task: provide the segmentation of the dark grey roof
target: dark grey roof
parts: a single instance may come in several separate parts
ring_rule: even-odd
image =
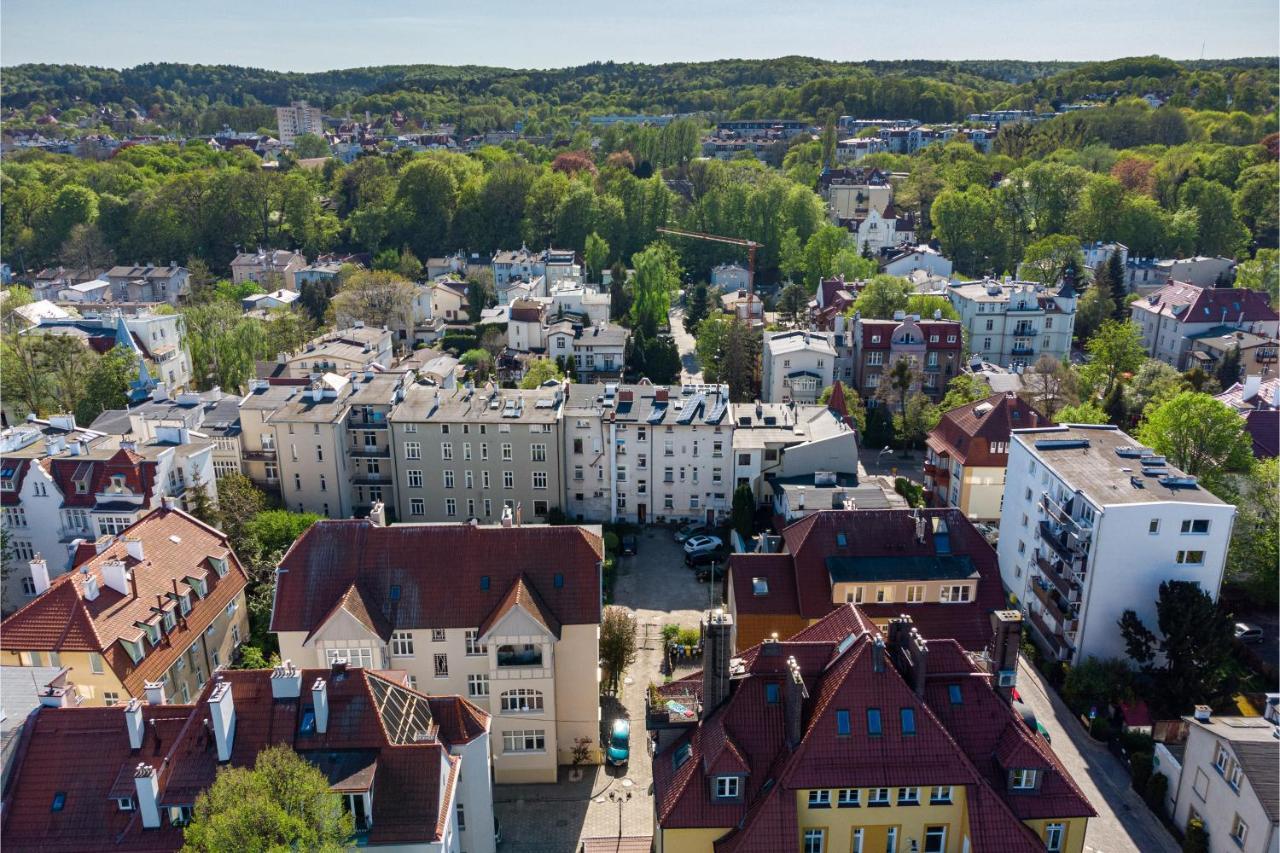
[[[925,580],[960,580],[976,578],[979,574],[970,557],[966,555],[904,555],[900,556],[827,557],[825,561],[832,583]]]

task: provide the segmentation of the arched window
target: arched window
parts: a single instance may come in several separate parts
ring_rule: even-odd
[[[540,712],[544,709],[543,694],[537,690],[526,688],[518,688],[503,692],[500,697],[500,708],[503,713],[529,713]]]

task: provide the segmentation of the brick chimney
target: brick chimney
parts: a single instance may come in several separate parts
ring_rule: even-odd
[[[927,643],[913,626],[910,616],[904,615],[890,620],[888,627],[888,646],[894,662],[902,675],[911,685],[918,696],[923,696],[928,669],[927,665],[928,653]]]
[[[995,681],[996,692],[1007,702],[1012,702],[1012,690],[1016,685],[1023,618],[1021,612],[1014,610],[1000,610],[992,612],[990,617],[993,630],[991,665]]]
[[[788,672],[784,687],[784,713],[785,729],[788,746],[793,749],[799,744],[803,733],[803,702],[808,696],[798,664],[793,656],[787,659]]]
[[[722,609],[716,609],[709,612],[702,625],[704,648],[703,695],[704,718],[709,715],[727,699],[729,691],[733,620],[731,615]]]

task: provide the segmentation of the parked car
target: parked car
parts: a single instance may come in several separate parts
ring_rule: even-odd
[[[684,542],[691,538],[701,534],[706,534],[708,531],[706,525],[701,523],[691,523],[683,526],[678,529],[675,534],[675,540],[678,542]]]
[[[606,753],[607,762],[612,765],[619,766],[626,765],[629,760],[629,721],[625,719],[617,719],[612,724],[608,746]]]
[[[697,535],[685,541],[684,548],[686,554],[691,554],[706,551],[714,550],[723,547],[723,542],[719,537],[707,535]]]
[[[1264,637],[1264,633],[1262,628],[1256,624],[1244,622],[1237,622],[1234,627],[1234,635],[1236,639],[1244,643],[1251,644],[1257,644],[1263,642]]]
[[[719,549],[712,549],[690,554],[686,554],[684,559],[686,566],[692,569],[697,570],[724,560],[724,552]]]
[[[636,555],[638,550],[638,544],[636,535],[624,535],[621,539],[621,555]]]

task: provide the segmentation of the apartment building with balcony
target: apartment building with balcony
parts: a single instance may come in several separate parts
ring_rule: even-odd
[[[963,346],[961,324],[938,316],[928,320],[899,311],[893,320],[865,319],[855,312],[852,331],[853,351],[852,358],[853,381],[864,398],[873,398],[895,362],[902,358],[910,359],[922,378],[911,390],[919,391],[936,400],[944,394],[947,384],[962,369],[961,356]]]
[[[304,666],[328,667],[343,660],[350,666],[405,671],[410,685],[423,692],[463,696],[492,716],[490,740],[494,777],[498,783],[556,782],[558,765],[572,763],[574,747],[585,739],[597,761],[599,736],[599,637],[603,543],[599,527],[520,525],[508,514],[503,524],[405,524],[383,527],[370,520],[321,521],[301,536],[281,561],[271,626],[285,657]]]
[[[1150,356],[1181,370],[1187,369],[1196,344],[1205,334],[1217,339],[1243,331],[1272,342],[1280,332],[1280,315],[1262,292],[1238,288],[1202,287],[1174,280],[1156,291],[1131,303],[1131,320],[1140,327],[1144,346]],[[1273,358],[1274,346],[1265,348]]]
[[[1081,852],[1093,807],[1013,696],[1021,631],[1020,613],[996,610],[990,614],[992,645],[984,656],[970,654],[953,640],[922,638],[910,617],[894,616],[881,630],[854,605],[845,604],[788,639],[770,638],[736,654],[729,639],[734,619],[723,611],[709,611],[703,623],[705,669],[657,688],[657,703],[647,703],[646,726],[658,739],[653,761],[655,824],[654,849],[670,853],[711,853],[715,851],[926,851],[930,853]]]
[[[147,373],[134,387],[145,393],[150,391],[150,382],[163,382],[171,389],[185,388],[192,382],[192,363],[185,338],[186,330],[185,321],[180,314],[156,314],[147,309],[130,314],[117,311],[102,314],[60,318],[42,317],[38,324],[27,329],[23,334],[50,334],[74,337],[96,353],[104,353],[118,346],[126,347],[134,353]]]
[[[216,489],[212,460],[214,443],[175,426],[158,426],[152,437],[144,441],[127,440],[78,427],[72,415],[58,415],[46,420],[32,418],[0,435],[0,504],[12,558],[22,564],[42,554],[53,578],[69,569],[78,544],[105,535],[116,535],[170,497],[186,508],[196,486],[202,489],[216,507]],[[11,572],[0,587],[3,610],[8,612],[39,594],[31,577],[26,572]]]
[[[732,449],[734,431],[726,385],[688,385],[679,387],[607,384],[569,385],[562,418],[565,506],[568,516],[588,521],[669,522],[690,520],[715,523],[727,517],[731,509],[734,469]]]
[[[405,522],[477,520],[490,524],[500,520],[506,507],[525,521],[546,520],[552,509],[565,507],[561,453],[560,414],[566,391],[561,385],[530,390],[500,389],[490,383],[477,390],[469,384],[448,389],[422,384],[409,385],[389,417],[390,455],[395,475],[396,517]]]
[[[310,105],[305,101],[296,101],[287,106],[276,107],[277,124],[280,141],[286,145],[292,145],[298,136],[307,135],[323,135],[324,129],[321,109]]]
[[[53,578],[41,554],[29,561],[29,574],[38,596],[0,623],[0,649],[7,665],[64,667],[71,670],[68,705],[112,706],[145,696],[154,703],[167,695],[189,703],[215,671],[230,664],[249,629],[244,590],[248,580],[225,535],[168,504],[124,528],[118,536],[104,535],[85,547],[74,570]]]
[[[134,701],[116,708],[64,707],[55,691],[41,695],[42,706],[25,723],[25,748],[17,760],[0,841],[7,850],[67,853],[116,847],[136,851],[176,851],[183,848],[185,826],[191,819],[198,796],[227,768],[251,769],[264,749],[283,742],[324,775],[332,795],[351,816],[354,832],[347,846],[450,853],[462,850],[490,853],[496,849],[489,753],[489,715],[459,696],[426,695],[413,690],[394,673],[337,667],[300,669],[287,663],[272,670],[221,671],[196,698],[184,703]]]
[[[368,327],[359,322],[352,326],[322,335],[309,342],[298,352],[278,354],[276,362],[258,363],[258,378],[308,380],[325,373],[348,374],[392,367],[393,358],[393,335],[389,330]]]
[[[1050,656],[1073,663],[1089,658],[1124,658],[1127,651],[1116,625],[1124,611],[1132,608],[1147,626],[1156,626],[1158,588],[1163,581],[1192,581],[1215,599],[1219,592],[1236,508],[1223,502],[1196,481],[1114,426],[1065,425],[1011,432],[998,550],[1002,581],[1028,617],[1032,639]]]
[[[1031,366],[1044,354],[1060,361],[1069,354],[1073,334],[1077,297],[1074,287],[1068,283],[1054,289],[1028,282],[1002,281],[990,279],[953,285],[946,292],[968,334],[970,351],[984,361],[1004,367]]]
[[[276,441],[275,428],[269,421],[270,416],[299,392],[303,380],[295,380],[288,384],[273,384],[264,379],[252,379],[249,384],[249,393],[239,402],[239,416],[242,472],[257,486],[272,495],[281,496],[281,482],[279,451]]]

